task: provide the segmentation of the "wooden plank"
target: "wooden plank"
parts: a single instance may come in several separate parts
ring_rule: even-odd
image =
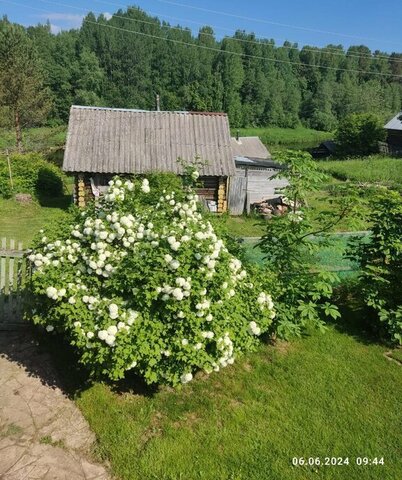
[[[1,293],[4,289],[5,291],[6,277],[6,260],[5,256],[2,256],[0,260],[0,291]],[[2,238],[1,241],[1,249],[5,251],[6,249],[6,238]]]
[[[8,274],[9,292],[12,292],[14,288],[14,265],[15,261],[13,256],[9,256],[9,263],[8,268],[9,266]],[[11,251],[15,250],[15,242],[14,238],[9,240],[10,245],[10,249]]]
[[[246,183],[247,179],[244,177],[232,177],[230,182],[229,191],[228,206],[230,214],[235,215],[241,215],[244,210],[245,201],[246,197]]]

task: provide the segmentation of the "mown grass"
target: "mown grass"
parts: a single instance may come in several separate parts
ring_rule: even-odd
[[[271,153],[285,148],[296,149],[305,149],[315,147],[325,140],[329,140],[333,138],[333,134],[329,132],[323,132],[303,127],[298,127],[294,129],[274,127],[258,127],[254,128],[245,128],[239,129],[239,136],[259,136],[261,140],[267,147]],[[236,135],[237,129],[232,129],[232,136]]]
[[[401,367],[382,356],[387,348],[358,335],[362,328],[341,333],[333,326],[323,335],[317,334],[289,343],[280,343],[276,346],[262,346],[258,352],[240,360],[233,366],[209,377],[201,376],[181,390],[163,388],[156,392],[138,387],[132,378],[116,388],[97,382],[77,395],[76,401],[98,438],[97,453],[110,463],[113,472],[119,479],[196,480],[303,480],[311,478],[330,480],[350,480],[371,479],[394,480],[402,476],[402,467],[399,446],[401,424],[400,409],[400,392],[402,388]],[[349,457],[350,466],[292,467],[292,457]],[[385,466],[356,466],[356,457],[384,457]],[[343,321],[352,329],[353,316],[350,312]]]
[[[402,188],[402,158],[383,157],[378,155],[359,159],[333,160],[319,162],[320,168],[340,180],[351,180],[360,182],[375,183],[379,183],[388,186]]]
[[[57,198],[42,199],[43,206],[36,201],[28,204],[21,204],[12,199],[0,199],[0,238],[5,237],[13,239],[23,242],[23,247],[27,249],[37,232],[47,224],[53,222],[57,219],[61,218],[71,203],[71,195],[67,194],[61,197]]]

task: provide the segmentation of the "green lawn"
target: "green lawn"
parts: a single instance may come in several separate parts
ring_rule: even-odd
[[[258,128],[245,128],[239,129],[240,136],[258,136],[271,152],[285,148],[298,149],[303,149],[315,147],[325,140],[329,140],[333,138],[333,134],[329,132],[323,132],[303,127],[298,127],[294,129],[289,128],[269,127],[260,127]],[[234,137],[236,135],[237,129],[232,129],[231,133]]]
[[[398,187],[402,187],[402,158],[394,158],[378,156],[373,156],[365,158],[359,159],[320,161],[319,163],[321,168],[328,173],[341,180],[352,180],[360,182],[379,183],[387,186]]]
[[[306,480],[312,478],[334,480],[355,480],[368,479],[395,480],[402,477],[402,465],[399,447],[401,430],[400,395],[402,388],[401,366],[384,358],[386,347],[371,342],[369,338],[358,336],[362,329],[352,327],[353,315],[349,312],[343,320],[350,330],[342,332],[331,326],[325,335],[315,334],[288,344],[282,342],[275,346],[262,346],[259,352],[248,356],[222,372],[207,377],[202,375],[181,390],[165,388],[155,392],[130,379],[117,386],[99,383],[81,386],[75,400],[98,438],[97,452],[100,457],[110,462],[114,474],[120,479],[191,480]],[[290,464],[295,457],[349,457],[350,466],[295,467]],[[385,466],[356,466],[356,457],[384,457]],[[75,372],[69,372],[76,382]],[[54,349],[59,363],[58,350]]]
[[[36,233],[48,223],[50,223],[56,219],[60,218],[71,203],[71,196],[67,193],[64,197],[45,200],[45,206],[41,206],[36,202],[29,204],[21,204],[13,200],[5,200],[0,198],[0,238],[5,237],[14,239],[17,241],[22,241],[24,248],[28,247]]]

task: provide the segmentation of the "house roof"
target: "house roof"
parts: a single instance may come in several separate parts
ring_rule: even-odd
[[[327,149],[330,153],[334,153],[336,149],[337,146],[335,142],[330,140],[329,141],[325,141],[320,144],[320,148],[322,146]]]
[[[384,126],[385,129],[390,130],[402,130],[402,112],[400,112]]]
[[[248,167],[278,169],[284,169],[285,166],[276,162],[270,158],[266,159],[256,159],[247,157],[239,156],[235,156],[235,163],[236,167]]]
[[[253,137],[240,137],[237,139],[232,137],[231,142],[233,153],[235,157],[244,157],[258,159],[267,159],[272,157],[269,152],[265,146],[261,141],[259,137],[255,136]]]
[[[63,166],[65,172],[124,173],[143,173],[151,171],[167,171],[182,174],[182,167],[176,160],[180,158],[188,162],[193,162],[197,156],[209,163],[200,170],[201,174],[215,176],[227,176],[236,174],[231,145],[229,125],[227,115],[223,113],[180,112],[152,111],[71,106],[70,115]]]

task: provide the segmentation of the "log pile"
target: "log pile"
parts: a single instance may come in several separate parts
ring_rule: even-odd
[[[268,220],[273,216],[282,215],[286,213],[289,209],[289,205],[286,201],[285,197],[275,197],[277,198],[263,200],[263,201],[252,204],[252,210],[256,213],[261,215],[264,219]]]
[[[218,193],[218,213],[223,213],[227,211],[226,187],[226,182],[224,178],[220,178],[219,180]]]

